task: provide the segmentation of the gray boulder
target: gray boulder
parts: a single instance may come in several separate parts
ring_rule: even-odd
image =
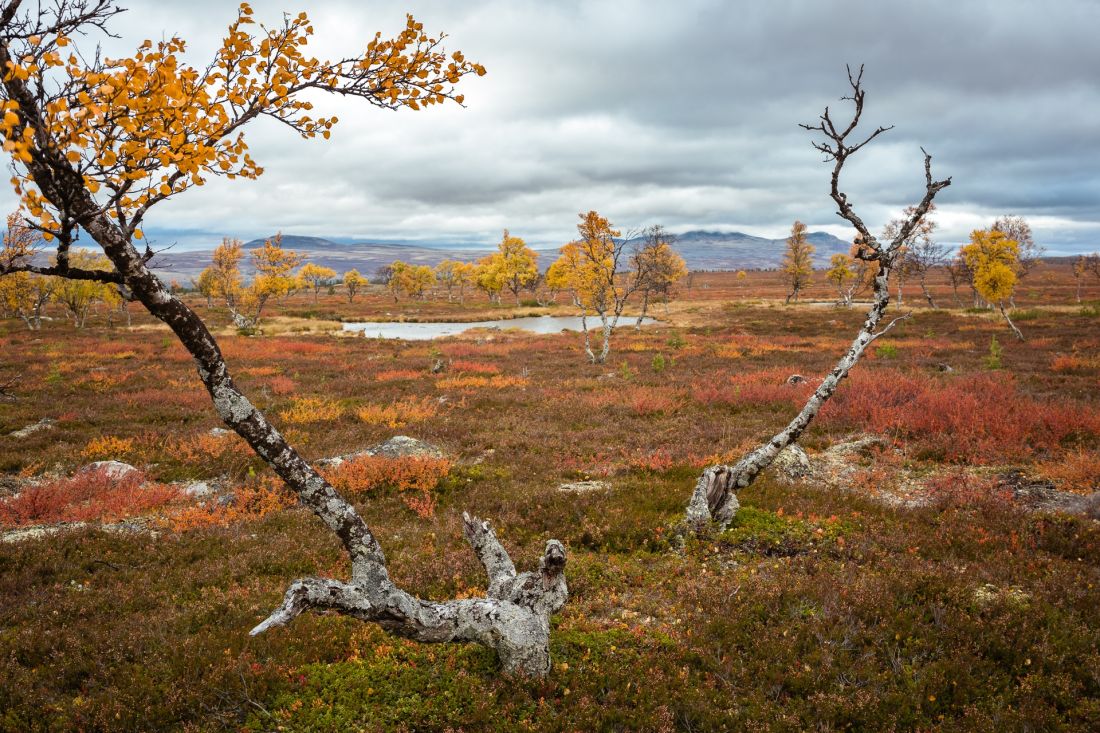
[[[782,480],[795,481],[810,476],[812,472],[812,467],[808,456],[800,446],[792,443],[777,455],[772,466]]]
[[[439,448],[431,444],[411,437],[399,435],[360,451],[319,461],[317,465],[324,468],[335,468],[350,460],[363,456],[374,456],[388,458],[396,458],[412,456],[434,458],[443,458],[446,454]]]
[[[83,467],[76,474],[82,474],[94,472],[101,472],[107,476],[107,478],[114,480],[119,480],[135,473],[140,473],[138,469],[131,465],[119,461],[111,460],[94,462]]]

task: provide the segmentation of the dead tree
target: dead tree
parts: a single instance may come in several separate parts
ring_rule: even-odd
[[[854,254],[857,258],[880,266],[873,280],[873,301],[865,321],[848,350],[824,379],[795,418],[769,440],[744,456],[734,465],[715,465],[706,469],[699,478],[687,509],[686,518],[688,525],[698,530],[713,522],[723,529],[733,519],[739,506],[736,492],[747,487],[769,466],[783,449],[797,441],[869,345],[910,315],[902,315],[880,328],[879,324],[889,303],[888,279],[902,249],[931,206],[936,195],[951,183],[951,179],[934,180],[931,171],[931,156],[924,151],[925,191],[921,200],[901,224],[890,241],[880,242],[854,210],[847,195],[840,188],[840,176],[846,162],[868,143],[893,127],[879,127],[859,142],[850,141],[860,122],[864,106],[865,92],[861,86],[863,66],[855,76],[849,67],[848,79],[852,92],[841,99],[853,102],[854,112],[849,124],[838,128],[827,106],[818,123],[800,126],[807,130],[824,136],[824,141],[814,141],[814,147],[825,155],[825,161],[833,163],[830,194],[838,209],[838,214],[857,230],[862,242]]]
[[[153,252],[135,247],[148,208],[188,188],[197,173],[221,175],[220,159],[232,174],[259,175],[247,160],[227,156],[221,142],[236,139],[244,125],[262,115],[271,116],[310,138],[321,130],[314,119],[299,117],[294,95],[312,89],[354,96],[384,108],[397,108],[430,92],[436,101],[462,101],[450,85],[460,75],[485,72],[481,67],[443,54],[438,39],[429,39],[412,20],[384,58],[411,63],[407,76],[393,77],[357,58],[305,71],[287,87],[241,82],[242,93],[255,89],[254,95],[212,117],[197,109],[192,124],[159,138],[159,127],[115,125],[131,114],[127,94],[144,99],[176,92],[176,88],[105,89],[94,111],[81,119],[58,115],[66,110],[88,107],[79,100],[87,88],[51,72],[58,49],[74,37],[104,27],[117,10],[109,0],[60,0],[20,13],[21,0],[10,0],[0,8],[0,68],[6,68],[0,92],[8,112],[2,122],[7,140],[13,142],[12,165],[23,191],[36,190],[31,213],[49,211],[29,223],[57,243],[57,264],[44,268],[27,259],[4,268],[125,287],[151,314],[169,326],[194,359],[198,374],[220,418],[247,442],[339,539],[351,559],[350,581],[310,578],[293,583],[279,608],[253,630],[254,634],[287,622],[308,608],[332,610],[377,623],[392,634],[425,642],[481,642],[497,651],[505,671],[545,675],[549,670],[549,616],[567,600],[564,547],[555,540],[548,541],[538,572],[518,574],[487,522],[466,518],[466,536],[490,576],[487,598],[434,602],[416,598],[391,582],[382,548],[358,512],[307,462],[236,386],[217,342],[201,318],[154,275],[148,265]],[[245,45],[250,53],[282,54],[310,32],[305,15],[289,16],[261,44],[241,30],[251,10],[241,5],[233,49],[227,43],[207,71],[177,77],[200,87],[166,111],[191,111],[187,104],[199,104],[201,85],[231,84],[226,74],[272,73],[310,61],[303,56],[279,57],[247,69],[224,57]],[[81,229],[101,247],[114,269],[75,266],[68,257],[75,233]],[[164,190],[155,181],[139,206],[131,202],[141,189],[135,172],[148,172],[153,161],[172,161],[178,152],[183,162],[161,162],[153,171],[167,179]],[[97,55],[84,55],[92,74],[114,73],[127,84],[134,79]],[[163,154],[134,160],[127,152],[136,135],[138,143]],[[78,132],[81,139],[102,143],[71,146],[69,124],[89,120]],[[179,152],[184,145],[213,152],[197,163]],[[157,72],[144,78],[159,85],[167,76]],[[112,119],[110,127],[99,122],[96,114]],[[179,39],[172,39],[164,48],[170,54]],[[219,61],[231,71],[215,72]]]

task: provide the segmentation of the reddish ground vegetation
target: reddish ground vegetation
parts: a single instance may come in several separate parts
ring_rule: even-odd
[[[916,457],[953,463],[1000,464],[1047,458],[1079,445],[1095,449],[1100,441],[1100,408],[1063,399],[1039,400],[1020,395],[1011,374],[979,375],[940,378],[900,372],[870,374],[864,371],[853,373],[848,382],[825,407],[819,417],[824,427],[837,426],[889,436],[909,447]]]
[[[120,478],[113,478],[107,470],[84,470],[72,477],[47,479],[23,489],[18,495],[0,502],[0,527],[22,527],[28,525],[83,521],[115,521],[146,514],[180,498],[178,490],[170,486],[147,482],[142,474],[135,472]]]

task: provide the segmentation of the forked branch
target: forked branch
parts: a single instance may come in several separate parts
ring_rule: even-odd
[[[848,80],[852,95],[841,98],[852,102],[854,108],[851,120],[842,130],[838,129],[827,107],[817,124],[802,124],[802,128],[824,136],[825,141],[814,141],[813,146],[833,162],[830,185],[830,196],[837,205],[839,215],[850,223],[858,232],[857,258],[868,261],[877,261],[879,268],[873,280],[873,301],[864,323],[847,351],[806,402],[801,411],[777,434],[732,465],[715,465],[706,469],[698,480],[686,512],[687,525],[699,530],[712,523],[724,528],[734,517],[739,506],[735,492],[749,486],[775,459],[782,450],[797,441],[861,356],[868,345],[908,318],[910,314],[901,315],[879,330],[878,325],[889,303],[889,275],[902,246],[929,210],[936,195],[951,183],[951,179],[934,180],[931,171],[931,157],[924,149],[925,190],[923,196],[890,242],[880,243],[853,208],[846,193],[840,189],[840,176],[846,162],[867,144],[893,127],[879,127],[856,144],[848,141],[858,128],[864,109],[865,91],[862,87],[863,67],[854,75],[848,67]]]

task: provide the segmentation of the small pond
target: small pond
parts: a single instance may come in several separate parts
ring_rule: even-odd
[[[461,323],[457,322],[353,322],[343,323],[343,330],[362,332],[363,337],[391,339],[424,340],[456,335],[472,329],[516,329],[539,334],[559,333],[564,330],[581,331],[581,317],[543,316]],[[636,321],[636,316],[620,318],[619,327],[633,326]],[[588,330],[599,330],[600,322],[598,318],[588,318]],[[656,323],[655,319],[646,317],[642,325]]]

